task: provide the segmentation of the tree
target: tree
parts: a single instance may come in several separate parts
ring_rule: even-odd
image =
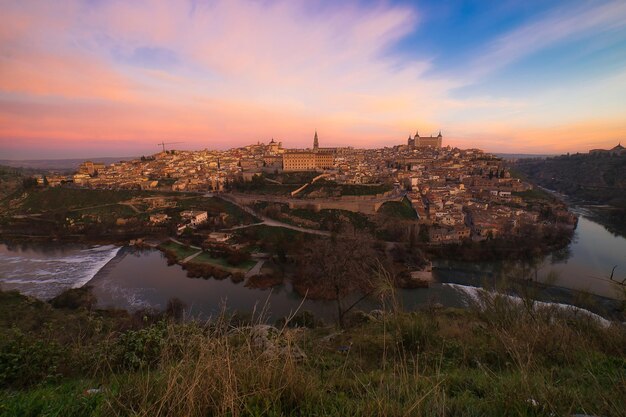
[[[22,180],[22,185],[24,189],[29,189],[33,188],[37,186],[37,179],[33,177],[27,177]]]
[[[421,225],[420,226],[418,235],[419,237],[419,241],[423,243],[429,243],[430,241],[429,227],[427,225],[423,224]]]
[[[366,234],[355,235],[341,235],[329,240],[319,238],[303,248],[298,258],[301,274],[294,280],[294,284],[301,293],[305,292],[316,298],[326,298],[335,300],[337,311],[337,319],[340,326],[344,328],[344,318],[356,305],[375,292],[379,286],[376,271],[378,255],[373,247],[374,239]]]

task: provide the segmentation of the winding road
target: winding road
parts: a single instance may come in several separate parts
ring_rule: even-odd
[[[236,226],[227,230],[234,230],[263,225],[274,227],[280,227],[293,230],[304,233],[313,234],[323,236],[330,236],[331,232],[321,230],[306,228],[296,226],[265,217],[248,207],[241,204],[234,199],[230,198],[225,194],[220,194],[218,197],[235,205],[249,214],[263,221],[247,225]]]

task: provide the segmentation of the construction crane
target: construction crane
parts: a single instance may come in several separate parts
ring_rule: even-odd
[[[160,142],[162,143],[158,143],[157,146],[162,146],[163,152],[165,152],[165,145],[175,144],[184,143],[182,142]]]

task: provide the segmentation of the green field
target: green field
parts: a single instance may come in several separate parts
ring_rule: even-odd
[[[325,209],[318,211],[303,209],[292,209],[287,212],[289,214],[299,218],[310,220],[319,223],[322,229],[328,230],[330,225],[338,224],[342,221],[346,221],[352,225],[356,230],[361,230],[374,227],[374,225],[367,216],[361,213],[353,212],[345,210]]]
[[[283,184],[298,185],[302,185],[307,183],[320,174],[314,171],[299,171],[297,172],[283,172],[275,174],[264,174],[265,177],[272,179],[279,182]]]
[[[198,264],[208,264],[230,272],[246,272],[252,268],[256,263],[256,261],[252,260],[242,262],[241,264],[236,266],[232,265],[222,258],[215,258],[211,257],[209,253],[205,252],[193,258],[189,263]]]
[[[56,187],[30,192],[28,197],[23,203],[22,208],[29,211],[38,212],[59,209],[78,209],[107,204],[112,204],[127,200],[137,195],[137,192],[124,190],[123,191],[101,190],[75,189],[70,188]]]
[[[413,208],[409,200],[405,197],[402,201],[389,201],[383,204],[379,209],[378,213],[384,215],[397,218],[411,220],[417,220],[417,213]]]
[[[372,185],[350,184],[339,184],[333,181],[322,179],[310,185],[297,196],[301,197],[305,197],[313,193],[326,195],[327,196],[372,196],[393,190],[393,185],[389,184],[376,184]]]
[[[311,221],[317,223],[320,230],[329,230],[334,225],[340,224],[344,222],[350,223],[355,229],[360,230],[368,229],[372,230],[375,226],[368,216],[361,213],[346,210],[332,209],[324,209],[317,211],[310,209],[298,208],[300,209],[290,209],[287,204],[262,202],[258,202],[254,204],[254,209],[258,211],[262,210],[270,206],[278,206],[280,209],[280,214],[276,216],[276,212],[268,212],[271,218],[296,226],[311,227],[311,225],[297,221],[300,219]]]
[[[158,246],[166,250],[171,251],[177,256],[178,260],[182,260],[198,252],[198,249],[196,249],[173,242],[174,241],[167,241],[162,243]]]
[[[35,213],[50,211],[69,210],[81,209],[118,203],[139,196],[155,196],[160,194],[155,192],[128,190],[97,190],[59,187],[28,191],[28,196],[22,204],[20,211],[24,212]]]
[[[114,220],[118,218],[125,218],[134,217],[138,214],[129,206],[121,204],[114,204],[116,205],[94,207],[83,209],[76,209],[71,212],[70,217],[78,219],[84,215],[95,216],[105,219]]]

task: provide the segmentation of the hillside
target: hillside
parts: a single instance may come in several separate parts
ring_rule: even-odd
[[[543,159],[526,159],[517,161],[514,165],[515,169],[520,172],[530,180],[544,187],[561,192],[577,200],[594,204],[607,204],[615,207],[626,208],[626,155],[613,157],[601,155],[575,154]]]
[[[626,408],[624,377],[626,370],[626,334],[622,325],[607,326],[583,315],[566,315],[562,309],[537,309],[526,303],[512,304],[505,298],[484,298],[484,309],[455,310],[433,307],[414,313],[372,311],[353,313],[344,330],[318,321],[306,311],[272,326],[242,315],[225,316],[207,324],[179,321],[184,308],[180,301],[170,300],[166,314],[141,312],[132,316],[122,311],[92,311],[95,300],[86,289],[72,290],[46,303],[12,293],[0,294],[0,416],[236,416],[356,415],[466,416],[475,415],[546,416],[578,414],[620,416]]]
[[[54,171],[71,172],[75,171],[82,162],[89,160],[100,162],[107,164],[116,163],[120,161],[125,161],[135,159],[135,157],[96,157],[94,158],[55,159],[23,160],[14,160],[6,159],[0,160],[0,164],[8,167],[19,168],[26,168],[47,171]]]
[[[1,201],[15,192],[22,186],[23,176],[22,170],[6,166],[0,165],[0,201]]]
[[[615,234],[626,236],[626,155],[618,156],[582,154],[573,154],[544,159],[528,159],[520,160],[513,164],[514,172],[528,180],[548,189],[555,190],[566,195],[575,203],[586,205],[606,205],[606,207],[593,207],[590,213],[590,217],[602,224],[610,231]]]

